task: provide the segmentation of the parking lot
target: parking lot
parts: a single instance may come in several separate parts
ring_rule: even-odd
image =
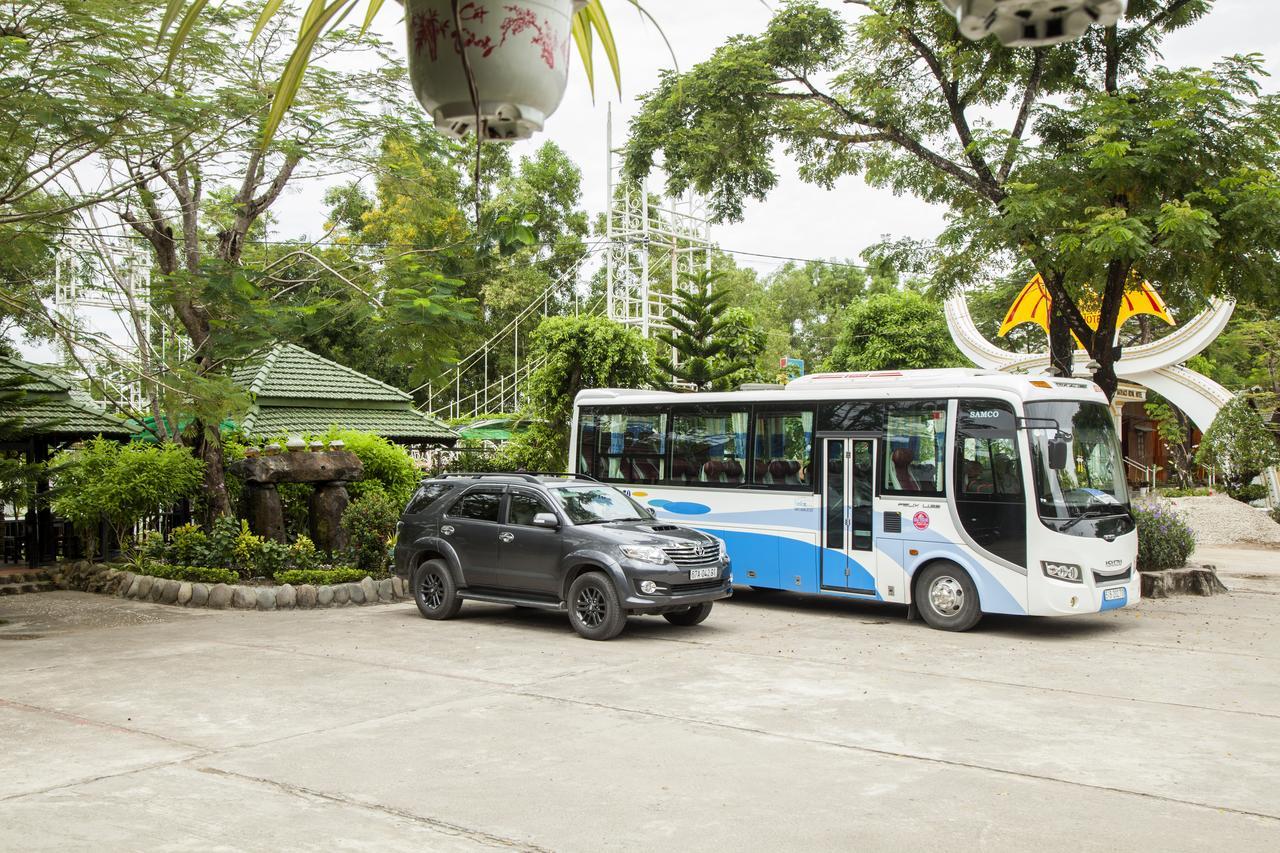
[[[683,850],[761,849],[1275,850],[1280,826],[1280,578],[1265,571],[1226,576],[1232,595],[1144,602],[1138,609],[1066,620],[987,619],[971,634],[945,634],[905,621],[904,610],[744,589],[700,627],[676,628],[657,618],[637,619],[612,643],[582,641],[557,614],[469,603],[454,622],[427,623],[410,604],[287,613],[193,611],[65,591],[0,599],[0,814],[0,848],[16,850],[410,849]]]

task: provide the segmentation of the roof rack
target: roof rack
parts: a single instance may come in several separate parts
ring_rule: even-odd
[[[593,482],[601,482],[596,478],[588,475],[565,472],[556,472],[536,471],[530,472],[523,471],[519,472],[449,472],[438,475],[438,479],[459,478],[499,478],[518,479],[527,482],[540,482],[539,477],[552,477],[587,480]]]

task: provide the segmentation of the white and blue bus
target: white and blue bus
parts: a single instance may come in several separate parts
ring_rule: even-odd
[[[619,486],[665,521],[684,523],[722,538],[728,547],[735,582],[748,586],[905,604],[935,627],[964,631],[986,613],[1041,615],[1095,613],[1134,604],[1140,596],[1136,534],[1112,412],[1103,393],[1090,381],[951,369],[810,375],[781,386],[757,386],[724,393],[681,393],[607,389],[583,390],[576,398],[570,457],[575,471]]]

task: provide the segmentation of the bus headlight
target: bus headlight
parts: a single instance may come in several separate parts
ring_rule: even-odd
[[[629,558],[652,564],[665,564],[670,562],[668,555],[660,547],[644,545],[625,545],[620,548],[623,555]]]
[[[1083,572],[1079,565],[1057,562],[1041,561],[1042,571],[1048,577],[1068,582],[1083,583]]]

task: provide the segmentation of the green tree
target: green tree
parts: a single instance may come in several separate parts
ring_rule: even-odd
[[[846,312],[844,322],[831,355],[823,369],[839,371],[864,371],[942,368],[968,365],[951,340],[940,305],[915,292],[906,291],[876,295],[853,305]]]
[[[846,174],[950,208],[948,227],[936,241],[891,243],[871,255],[895,268],[927,273],[943,293],[1006,273],[1021,262],[1043,272],[1054,303],[1051,334],[1057,369],[1068,369],[1073,331],[1099,366],[1094,377],[1109,395],[1116,389],[1113,340],[1120,302],[1134,272],[1160,284],[1207,293],[1275,296],[1280,190],[1276,179],[1278,99],[1257,94],[1258,59],[1230,59],[1210,71],[1151,69],[1163,37],[1196,21],[1212,7],[1210,0],[1134,0],[1123,26],[1091,30],[1082,41],[1029,51],[970,42],[957,35],[954,21],[937,3],[920,0],[867,0],[866,11],[850,24],[813,2],[787,3],[762,35],[735,38],[686,74],[666,73],[633,122],[627,164],[632,175],[646,173],[661,152],[673,191],[692,186],[709,196],[720,218],[740,217],[745,198],[763,198],[777,182],[773,152],[785,148],[799,160],[802,178],[829,187]],[[1085,318],[1094,309],[1099,317],[1096,334]]]
[[[1146,414],[1155,421],[1157,434],[1167,450],[1170,463],[1170,473],[1180,486],[1187,487],[1191,485],[1193,470],[1193,455],[1190,441],[1192,425],[1186,415],[1166,400],[1153,392],[1145,406]]]
[[[541,364],[530,376],[523,415],[529,426],[518,434],[502,451],[510,467],[523,467],[530,470],[564,470],[567,464],[567,454],[574,399],[579,391],[589,388],[639,388],[649,386],[653,378],[654,353],[652,344],[636,330],[602,317],[584,315],[577,317],[550,317],[543,320],[535,333],[530,357]]]
[[[750,383],[771,381],[777,375],[776,364],[772,372],[766,371],[760,363],[767,347],[767,336],[757,323],[754,314],[746,308],[735,306],[724,310],[719,319],[718,338],[727,344],[723,352],[711,358],[709,366],[712,373],[718,373],[729,366],[735,369],[713,383],[714,390],[733,390],[745,383]]]
[[[1221,409],[1210,428],[1205,434],[1196,455],[1197,464],[1212,469],[1223,482],[1229,493],[1239,493],[1268,468],[1280,464],[1280,457],[1276,437],[1266,426],[1250,398],[1241,393]]]
[[[692,386],[694,391],[705,391],[721,380],[750,366],[750,362],[731,351],[730,329],[724,316],[728,294],[713,288],[719,275],[705,270],[694,274],[681,274],[682,286],[671,301],[668,322],[673,329],[660,331],[655,336],[656,340],[672,349],[675,355],[673,362],[659,361],[658,370],[665,374],[667,384],[684,383]]]

